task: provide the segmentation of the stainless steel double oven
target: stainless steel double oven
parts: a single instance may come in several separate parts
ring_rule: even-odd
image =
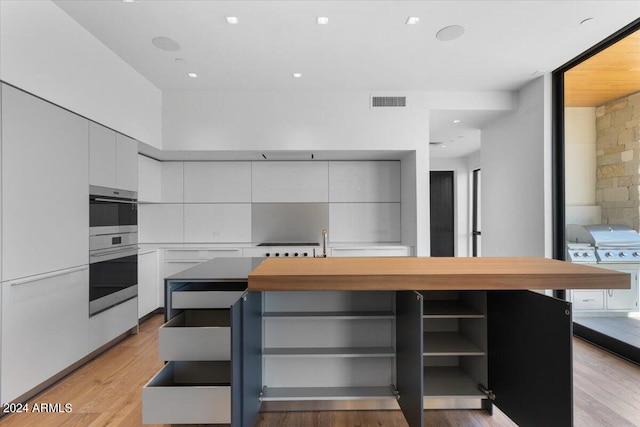
[[[137,296],[138,266],[137,192],[94,186],[90,186],[90,225],[89,260],[90,266],[89,315],[92,316]]]

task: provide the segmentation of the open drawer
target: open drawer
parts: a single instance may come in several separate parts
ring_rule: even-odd
[[[185,310],[171,319],[159,329],[159,359],[165,361],[177,360],[182,361],[231,360],[231,343],[230,310],[225,309],[217,310]]]
[[[233,290],[212,290],[210,284],[194,282],[172,291],[171,300],[171,309],[191,309],[214,308],[228,308],[236,302],[244,293],[246,284],[239,285],[243,289]]]
[[[153,378],[144,387],[142,393],[142,418],[143,424],[226,424],[231,423],[231,371],[230,362],[207,362],[172,362],[168,364]]]

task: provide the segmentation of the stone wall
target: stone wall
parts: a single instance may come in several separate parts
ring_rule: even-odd
[[[602,207],[602,222],[610,224],[621,224],[629,226],[636,230],[640,230],[640,91],[624,98],[613,101],[596,109],[596,127],[597,131],[596,150],[597,163],[596,180],[596,203]]]

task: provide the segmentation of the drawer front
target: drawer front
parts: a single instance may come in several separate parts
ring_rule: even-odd
[[[178,291],[180,290],[172,292],[172,309],[189,309],[212,308],[228,308],[238,300],[243,295],[244,291]]]
[[[189,378],[189,381],[181,381],[178,374],[174,371],[175,362],[170,362],[142,389],[142,418],[143,424],[227,424],[231,422],[231,385],[206,385],[207,373],[203,376],[203,382],[198,382],[196,378]],[[191,376],[197,375],[198,366],[203,366],[202,363],[192,362]]]
[[[386,257],[409,256],[410,252],[408,247],[396,248],[372,247],[374,248],[333,248],[331,251],[331,256],[336,257]]]
[[[576,310],[604,310],[604,292],[601,290],[595,290],[593,291],[572,291],[573,309]]]
[[[164,324],[159,330],[159,359],[165,361],[177,360],[182,361],[215,360],[222,361],[231,359],[231,331],[229,323],[229,313],[210,313],[209,312],[182,313]]]
[[[234,249],[228,248],[222,249],[167,249],[165,252],[165,260],[186,260],[190,261],[199,260],[206,261],[218,257],[238,257],[242,255],[242,251],[240,248]]]

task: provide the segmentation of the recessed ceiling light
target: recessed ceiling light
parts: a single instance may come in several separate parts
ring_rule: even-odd
[[[302,74],[300,73],[294,73],[292,74],[293,78],[301,78],[302,76]]]
[[[134,0],[121,0],[126,3],[130,3],[134,2]]]
[[[191,78],[196,78],[199,76],[195,73],[191,72],[186,74],[188,75],[187,76]]]
[[[415,25],[419,23],[420,19],[420,17],[415,16],[411,16],[407,18],[406,25]]]
[[[180,64],[181,64],[181,65],[186,63],[186,60],[182,58],[175,58],[174,61],[175,63]]]
[[[446,148],[446,146],[447,145],[444,144],[440,145],[440,148]]]
[[[226,16],[226,20],[228,24],[238,24],[239,22],[239,21],[238,17],[234,16]]]
[[[595,19],[593,18],[586,18],[580,22],[580,25],[587,25],[585,26],[591,25],[595,23]]]
[[[169,38],[165,37],[156,37],[152,39],[153,45],[162,50],[169,51],[176,51],[180,49],[180,45],[175,41]]]
[[[441,41],[451,41],[456,39],[462,36],[465,32],[465,28],[459,25],[452,25],[443,28],[436,33],[436,38]]]
[[[327,25],[329,22],[329,18],[324,16],[318,16],[317,19],[317,24],[320,25]]]
[[[462,121],[458,119],[455,119],[451,122],[454,123],[459,123]]]

